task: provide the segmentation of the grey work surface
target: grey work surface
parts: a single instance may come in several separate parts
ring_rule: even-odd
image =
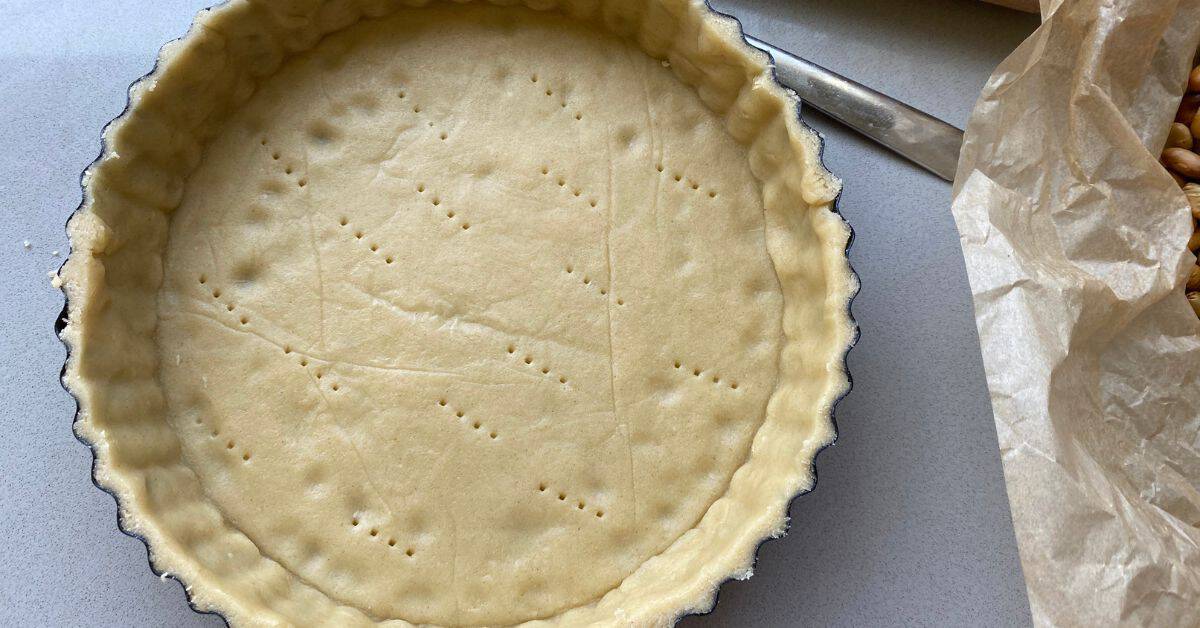
[[[1031,621],[1008,508],[963,261],[949,207],[949,185],[808,111],[808,121],[826,136],[826,164],[846,181],[840,208],[858,232],[851,258],[864,286],[853,307],[863,338],[848,359],[855,390],[838,408],[839,442],[818,457],[819,487],[793,503],[790,534],[761,547],[753,579],[724,585],[714,614],[684,620],[683,626],[884,625],[1024,625]],[[91,453],[70,432],[74,403],[57,382],[65,352],[51,330],[63,300],[46,279],[67,251],[63,224],[80,199],[79,174],[98,153],[101,127],[123,109],[127,85],[150,69],[159,45],[184,33],[194,12],[209,0],[0,0],[0,198],[6,219],[0,223],[0,261],[7,270],[1,286],[0,427],[5,438],[0,448],[0,625],[109,626],[218,626],[221,620],[189,611],[180,586],[150,573],[143,544],[117,532],[114,500],[90,484]],[[740,16],[749,32],[962,126],[991,69],[1036,26],[1036,18],[966,0],[719,0],[717,8]]]

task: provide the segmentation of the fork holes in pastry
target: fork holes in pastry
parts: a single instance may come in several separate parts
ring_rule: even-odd
[[[387,541],[387,545],[390,547],[394,547],[396,544],[396,540],[393,538],[389,538]]]
[[[548,168],[544,166],[541,169],[541,174],[546,175],[548,174]]]
[[[515,351],[515,347],[514,345],[510,345],[507,348],[507,352],[512,355]]]
[[[682,176],[679,174],[675,174],[673,177],[673,179],[677,182],[681,181],[682,180]]]
[[[559,381],[562,384],[566,384],[567,382],[567,378],[565,377],[561,377],[560,376]]]
[[[355,527],[357,527],[358,526],[360,522],[358,518],[356,517],[351,519],[351,525]]]
[[[415,552],[412,548],[407,548],[405,551],[406,556],[410,557],[414,556]]]
[[[331,386],[331,390],[335,392],[336,392],[340,389],[340,385],[334,382]]]
[[[231,303],[226,305],[226,310],[232,312],[235,308],[234,304]]]
[[[697,377],[699,377],[701,373],[701,370],[699,369],[694,369],[693,371],[693,375]]]
[[[288,345],[284,345],[283,350],[284,354],[290,354],[292,351],[291,347]]]
[[[538,488],[539,492],[545,492],[547,488],[547,486],[543,483],[539,484]]]
[[[307,367],[308,363],[308,361],[305,357],[300,360],[300,365],[303,367]]]
[[[364,235],[364,233],[360,230],[355,233],[355,238],[358,239],[362,239]]]
[[[540,371],[544,374],[548,374],[549,372],[549,368],[547,367],[543,367]]]
[[[476,430],[480,429],[481,425],[480,421],[475,421],[472,425],[473,429],[477,429]]]
[[[202,285],[206,283],[208,278],[204,275],[200,275],[198,279],[199,283]]]
[[[231,450],[235,447],[235,443],[232,441],[228,441],[226,444],[226,449],[230,449]]]
[[[494,440],[495,439],[499,436],[498,435],[495,431],[489,433],[489,438]]]
[[[373,528],[369,530],[369,536],[374,537],[378,536],[378,529],[374,528]]]
[[[417,189],[418,193],[423,193],[425,192],[425,188],[424,184],[418,184]]]
[[[373,243],[369,245],[369,247],[372,252],[376,252],[379,250],[379,246],[377,244]]]
[[[239,320],[242,325],[246,325],[249,321],[248,317],[244,316],[241,316]]]
[[[438,405],[444,407],[447,405],[447,401],[444,399],[440,399],[438,403]]]
[[[288,165],[290,166],[285,167],[285,174],[292,174],[293,170],[292,166]]]
[[[249,460],[251,456],[247,451],[247,453],[243,453],[242,457],[243,461],[249,461]]]
[[[595,517],[599,518],[603,518],[604,514],[604,512],[600,510],[599,510],[595,512]]]
[[[664,171],[664,166],[660,163],[656,165],[656,171],[660,173]]]
[[[537,74],[533,74],[530,78],[531,82],[536,83],[539,79]]]
[[[468,223],[464,223],[460,226],[463,230],[467,230],[470,228],[470,224]]]
[[[566,498],[566,494],[560,492],[558,495],[558,499],[561,501],[565,501]]]
[[[447,218],[452,218],[456,215],[454,211],[452,210],[451,210],[446,213]]]
[[[532,363],[532,357],[527,355],[524,359],[524,363],[528,365]]]
[[[394,262],[394,258],[390,256],[386,256],[384,260],[386,264],[391,264]]]
[[[448,138],[448,134],[444,132],[442,132],[441,134],[440,132],[439,138],[444,141],[445,140]]]
[[[581,501],[577,503],[577,509],[580,510],[584,510],[585,506],[584,502]]]
[[[565,270],[568,274],[573,273],[573,266],[571,265],[567,265],[565,269]]]
[[[464,412],[460,410],[455,412],[456,417],[461,418],[464,416]]]
[[[616,302],[618,304],[616,305],[622,306],[625,304],[623,299],[618,298]]]
[[[308,181],[306,178],[302,178],[297,181],[298,188],[299,187],[304,187],[307,185]]]
[[[415,105],[412,109],[414,113],[419,113],[423,110],[422,109],[419,105]]]
[[[213,289],[212,294],[213,298],[218,298],[220,297],[222,293],[220,289]]]
[[[436,197],[434,197],[431,201],[431,203],[435,206],[439,206],[440,204],[440,198]]]
[[[348,223],[348,218],[344,216],[339,219],[339,224],[342,226],[346,226]]]
[[[582,119],[582,114],[580,113],[576,113],[575,116],[574,116],[577,121]]]

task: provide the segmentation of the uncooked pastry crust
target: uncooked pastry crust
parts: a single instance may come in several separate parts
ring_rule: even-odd
[[[96,481],[118,496],[124,528],[147,539],[154,566],[181,578],[197,608],[220,611],[236,625],[485,624],[662,624],[710,606],[720,581],[749,572],[758,542],[783,532],[789,498],[811,486],[811,458],[832,439],[831,406],[848,386],[842,360],[854,333],[846,307],[855,285],[844,256],[849,229],[830,207],[839,185],[819,164],[817,137],[798,122],[794,100],[772,81],[766,59],[741,42],[736,23],[695,2],[532,2],[526,7],[439,4],[413,9],[380,0],[295,2],[233,2],[201,14],[189,36],[164,48],[155,72],[131,88],[130,109],[105,131],[106,151],[85,175],[85,204],[68,225],[74,252],[61,274],[69,301],[67,385],[81,402],[76,432],[96,449]]]

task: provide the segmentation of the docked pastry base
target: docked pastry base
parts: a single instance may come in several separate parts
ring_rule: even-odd
[[[156,71],[131,88],[129,109],[105,131],[106,151],[85,175],[85,203],[69,224],[73,252],[62,273],[68,304],[66,384],[80,402],[76,431],[96,452],[95,481],[118,497],[124,529],[147,540],[155,567],[183,580],[197,609],[218,611],[237,625],[295,624],[662,624],[710,606],[720,581],[749,573],[758,542],[783,532],[789,500],[812,486],[812,457],[833,438],[832,406],[849,385],[842,360],[855,335],[847,304],[856,287],[844,255],[850,230],[831,207],[839,185],[819,163],[819,139],[799,122],[794,99],[773,82],[766,58],[743,44],[736,23],[695,2],[530,2],[532,8],[442,5],[414,9],[366,2],[232,2],[202,13],[188,36],[163,48]]]

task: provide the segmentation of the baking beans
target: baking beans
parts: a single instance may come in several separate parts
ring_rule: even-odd
[[[1194,253],[1200,251],[1200,177],[1200,145],[1195,141],[1200,134],[1200,70],[1200,64],[1189,73],[1186,93],[1182,99],[1174,122],[1171,126],[1160,160],[1177,183],[1182,187],[1191,209],[1193,232],[1187,246]],[[1187,299],[1196,314],[1200,317],[1200,265],[1192,267],[1185,288]]]
[[[1188,125],[1177,122],[1171,124],[1166,145],[1167,148],[1180,148],[1190,150],[1193,148],[1193,135]]]

